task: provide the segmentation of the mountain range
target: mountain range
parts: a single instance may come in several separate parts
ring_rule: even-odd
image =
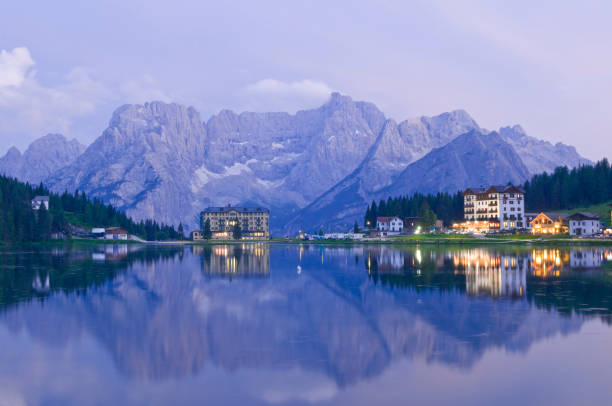
[[[572,146],[553,144],[528,136],[520,126],[504,127],[493,133],[481,128],[469,114],[461,110],[399,122],[389,119],[372,103],[353,101],[349,96],[333,93],[328,102],[318,108],[295,113],[239,113],[223,110],[205,122],[194,108],[172,103],[153,102],[142,105],[124,105],[113,113],[108,126],[87,149],[76,141],[68,141],[62,135],[51,134],[33,142],[23,154],[13,147],[0,160],[0,172],[34,183],[43,182],[54,191],[80,190],[109,202],[136,219],[151,218],[172,224],[181,222],[189,228],[196,227],[198,214],[206,206],[231,204],[270,207],[273,234],[293,233],[299,229],[343,229],[362,219],[367,203],[372,200],[417,192],[456,191],[475,184],[523,182],[531,175],[563,166],[573,167],[592,163],[580,156]]]

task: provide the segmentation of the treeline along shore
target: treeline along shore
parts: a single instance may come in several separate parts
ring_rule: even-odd
[[[159,240],[177,240],[182,238],[181,233],[171,226],[158,223],[153,220],[136,222],[111,205],[107,204],[96,198],[89,198],[82,192],[76,191],[72,193],[65,192],[61,194],[53,193],[42,185],[34,186],[6,176],[0,176],[0,242],[9,243],[46,241],[52,238],[70,238],[76,230],[90,230],[96,227],[120,227],[126,230],[131,234],[148,241]],[[34,205],[34,199],[41,196],[48,197],[48,206],[44,204]]]

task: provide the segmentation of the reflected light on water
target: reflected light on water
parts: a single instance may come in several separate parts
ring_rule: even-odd
[[[571,397],[565,404],[607,404],[611,392],[603,383],[612,379],[610,343],[612,336],[612,281],[608,273],[612,251],[595,247],[456,247],[360,245],[341,247],[311,245],[293,246],[255,243],[169,247],[124,247],[68,248],[42,252],[2,253],[0,263],[5,271],[0,276],[0,380],[14,385],[26,404],[142,404],[153,398],[160,404],[201,404],[203,392],[213,404],[405,404],[408,398],[429,400],[441,393],[431,404],[491,404],[492,398],[503,406],[541,402],[542,397],[513,398],[517,391],[503,380],[521,381],[520,396],[541,390],[543,385],[591,396],[582,403]],[[601,362],[591,369],[584,360],[586,354]],[[564,374],[546,375],[550,370],[563,370]],[[476,397],[470,403],[459,396]],[[451,388],[446,395],[439,387]]]

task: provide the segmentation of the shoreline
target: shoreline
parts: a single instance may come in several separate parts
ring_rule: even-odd
[[[408,246],[419,245],[544,245],[563,245],[612,246],[612,238],[572,238],[568,236],[545,238],[534,238],[530,236],[504,236],[486,237],[435,235],[423,235],[417,236],[413,235],[392,238],[384,240],[306,240],[279,238],[272,238],[268,240],[247,240],[243,241],[229,240],[201,240],[197,241],[187,240],[163,241],[112,240],[77,239],[55,240],[16,243],[6,242],[0,242],[0,246],[7,247],[17,245],[26,246],[57,245],[114,245],[121,244],[155,246],[200,246],[250,244],[266,243],[271,244],[306,245],[334,245],[338,246],[371,245],[390,245],[399,246],[404,245]]]

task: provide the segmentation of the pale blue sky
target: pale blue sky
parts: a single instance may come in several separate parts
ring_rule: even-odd
[[[175,0],[171,2],[154,0],[40,1],[4,1],[0,9],[0,154],[13,144],[23,149],[31,140],[49,132],[59,132],[88,144],[103,131],[114,108],[125,103],[140,103],[151,100],[174,101],[195,106],[205,119],[223,108],[260,111],[277,110],[292,111],[322,105],[331,90],[376,103],[386,115],[397,120],[464,108],[484,127],[494,130],[503,125],[521,124],[529,134],[546,140],[573,144],[588,158],[612,157],[612,55],[612,2],[600,1],[573,2],[567,1],[327,1],[244,1],[218,2]]]

